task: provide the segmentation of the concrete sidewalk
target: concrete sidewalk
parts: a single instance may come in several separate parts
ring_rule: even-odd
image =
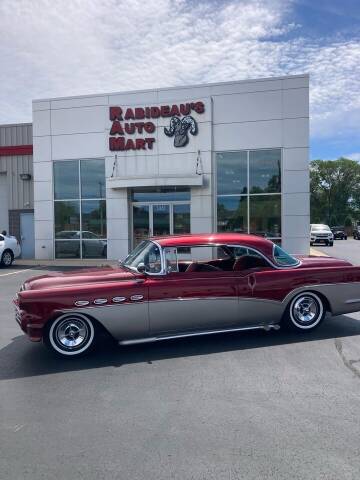
[[[72,267],[76,268],[83,267],[102,267],[117,266],[118,264],[117,260],[95,259],[88,259],[84,260],[76,259],[65,259],[47,260],[27,259],[23,259],[19,258],[14,260],[14,266],[19,267],[45,267]]]

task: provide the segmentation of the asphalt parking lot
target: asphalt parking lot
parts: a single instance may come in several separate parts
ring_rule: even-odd
[[[0,477],[8,480],[35,479],[203,480],[314,479],[360,479],[360,314],[330,318],[315,332],[303,336],[283,332],[230,334],[119,348],[105,341],[97,354],[86,358],[68,361],[56,359],[40,344],[33,344],[22,334],[14,320],[11,299],[23,281],[30,276],[46,273],[46,267],[39,271],[22,269],[15,266],[10,270],[0,269]],[[353,260],[360,265],[360,241],[335,241],[335,248],[321,248],[326,253]]]

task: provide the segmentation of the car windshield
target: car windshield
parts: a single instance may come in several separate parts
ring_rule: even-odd
[[[311,230],[314,231],[321,231],[323,230],[330,231],[330,230],[329,226],[325,225],[312,225]]]
[[[299,260],[289,254],[277,245],[274,245],[274,248],[273,255],[275,263],[279,266],[295,266],[299,264]]]
[[[150,273],[161,273],[161,255],[159,247],[151,241],[143,241],[131,252],[121,264],[130,269],[136,270],[140,264],[144,264],[147,272]]]

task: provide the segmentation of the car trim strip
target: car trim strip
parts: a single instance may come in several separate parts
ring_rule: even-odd
[[[182,333],[171,335],[161,335],[153,337],[141,338],[134,339],[128,340],[123,340],[119,341],[119,345],[132,345],[142,343],[147,343],[178,338],[192,337],[206,335],[234,332],[260,329],[268,331],[272,329],[276,330],[280,329],[280,325],[276,324],[271,324],[267,325],[260,325],[248,327],[240,327],[224,329],[218,329],[198,331],[192,332]]]

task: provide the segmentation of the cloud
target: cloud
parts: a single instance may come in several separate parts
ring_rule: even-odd
[[[240,1],[132,0],[78,0],[74,2],[42,0],[1,0],[0,5],[0,17],[2,21],[1,61],[0,122],[31,121],[31,99],[82,94],[171,86],[309,72],[311,76],[311,100],[312,134],[318,137],[340,135],[343,128],[356,130],[360,117],[359,79],[360,75],[360,43],[357,39],[343,40],[337,36],[317,39],[301,37],[301,30],[294,22],[292,11],[294,4],[291,0]]]
[[[360,152],[354,152],[356,153],[347,154],[349,155],[344,155],[344,157],[350,159],[355,160],[359,162],[360,162]]]

